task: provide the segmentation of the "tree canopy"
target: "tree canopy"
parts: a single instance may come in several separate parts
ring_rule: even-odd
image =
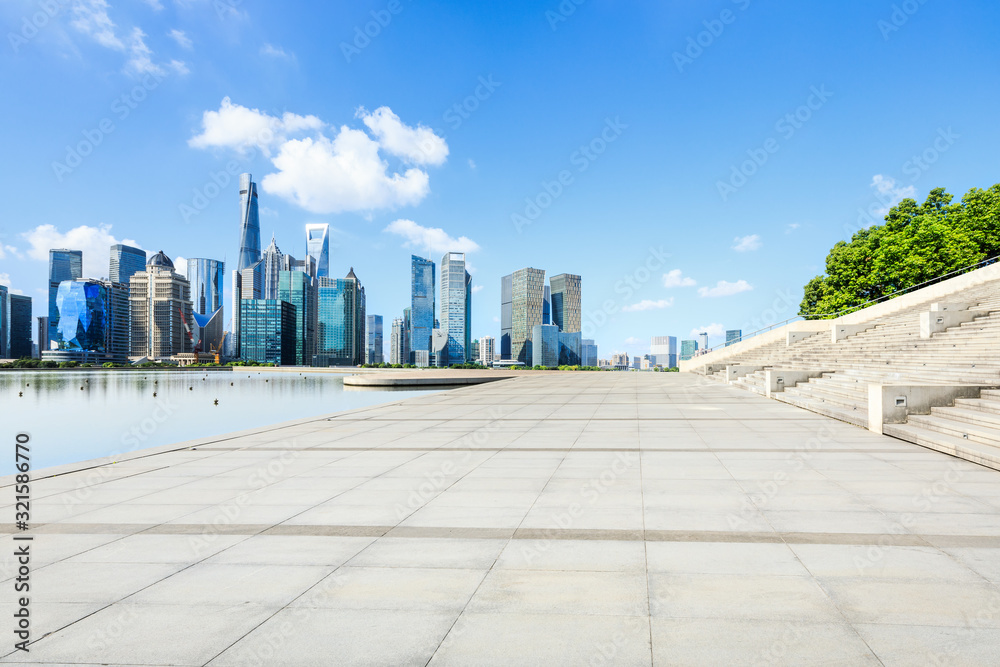
[[[803,316],[830,315],[897,292],[1000,255],[1000,183],[985,190],[973,188],[956,204],[943,187],[932,190],[922,206],[912,199],[904,199],[889,211],[883,224],[863,229],[854,234],[850,242],[839,241],[826,258],[826,273],[811,280],[806,284],[799,314]]]

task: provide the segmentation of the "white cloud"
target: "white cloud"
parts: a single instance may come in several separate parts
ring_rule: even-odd
[[[500,318],[495,316],[494,315],[493,320],[495,323],[499,323],[500,322]]]
[[[64,248],[83,251],[83,277],[99,278],[108,276],[109,269],[110,247],[115,244],[121,243],[141,248],[136,241],[129,239],[117,239],[111,233],[111,225],[103,225],[96,227],[84,225],[71,229],[65,233],[60,232],[54,225],[44,224],[20,235],[32,246],[26,251],[29,258],[47,263],[50,249]]]
[[[650,310],[657,310],[667,308],[672,306],[674,302],[673,298],[668,299],[658,300],[655,301],[646,299],[634,304],[624,306],[622,309],[623,312],[640,312]]]
[[[912,184],[904,187],[899,187],[895,179],[891,177],[880,174],[874,176],[870,186],[877,191],[880,200],[885,205],[880,209],[878,209],[877,214],[884,217],[891,209],[905,198],[913,198],[916,194],[916,189]]]
[[[675,269],[663,274],[662,279],[664,288],[681,287],[688,287],[696,285],[696,281],[689,277],[683,277],[681,269]]]
[[[787,234],[791,234],[802,226],[798,223],[791,223],[787,225],[785,232]]]
[[[182,49],[191,49],[193,45],[191,39],[187,36],[185,32],[177,29],[172,29],[167,35],[177,43]]]
[[[187,276],[187,259],[181,256],[178,256],[174,258],[173,257],[172,261],[174,265],[174,271],[179,274],[183,276]]]
[[[168,68],[181,75],[189,73],[187,66],[182,61],[172,60],[165,67],[152,61],[153,52],[145,43],[146,35],[139,27],[135,27],[131,32],[128,43],[129,57],[125,66],[125,72],[139,76],[149,74],[159,77],[165,76]]]
[[[467,161],[468,165],[470,169],[475,170],[477,169],[477,165],[473,159],[469,158]]]
[[[269,43],[265,43],[260,50],[261,55],[273,58],[289,60],[294,60],[295,58],[294,54],[290,54],[283,49],[282,47],[273,45]]]
[[[733,251],[741,252],[755,251],[762,246],[759,235],[755,234],[741,237],[736,237],[734,241]]]
[[[8,253],[15,257],[19,259],[23,259],[23,254],[16,247],[9,245],[4,244],[0,244],[0,259],[6,259],[8,254]]]
[[[72,9],[74,17],[70,24],[78,31],[93,38],[97,43],[105,47],[121,51],[125,51],[125,45],[115,33],[115,26],[108,14],[109,4],[104,0],[82,0],[74,3]]]
[[[693,339],[694,338],[703,333],[707,333],[710,338],[717,338],[725,336],[726,328],[721,324],[717,323],[713,323],[706,326],[696,328],[691,330],[690,335]]]
[[[392,233],[404,238],[404,247],[423,251],[429,253],[435,261],[446,252],[459,252],[470,253],[479,250],[479,245],[463,235],[457,239],[447,234],[443,229],[424,227],[411,220],[399,219],[389,224],[383,231]]]
[[[449,153],[449,149],[444,138],[437,136],[432,129],[422,125],[410,127],[401,122],[400,118],[387,107],[382,106],[369,114],[363,107],[359,109],[356,114],[371,131],[385,151],[414,164],[439,166],[445,162]]]
[[[227,148],[242,152],[257,148],[270,158],[277,172],[265,176],[260,182],[264,191],[281,197],[313,213],[325,214],[352,211],[370,214],[374,210],[417,204],[429,193],[429,177],[426,171],[415,167],[393,171],[380,152],[409,154],[427,147],[429,152],[410,155],[411,161],[423,164],[440,164],[447,155],[447,144],[425,127],[408,128],[386,106],[362,117],[376,138],[363,130],[342,126],[330,137],[322,131],[328,126],[316,116],[303,116],[286,112],[279,118],[261,111],[233,104],[228,97],[223,99],[219,111],[205,111],[202,120],[202,131],[187,142],[194,148]],[[310,136],[293,137],[304,132]]]
[[[753,288],[746,280],[739,280],[735,282],[728,282],[724,280],[719,280],[714,288],[704,287],[698,289],[699,296],[711,298],[729,296],[743,292],[752,290]]]
[[[474,294],[479,292],[484,289],[484,285],[474,285],[472,288],[472,293]]]
[[[164,7],[160,0],[142,0],[155,11],[161,11]]]
[[[630,337],[624,340],[626,345],[637,345],[643,342],[643,341],[635,337]]]

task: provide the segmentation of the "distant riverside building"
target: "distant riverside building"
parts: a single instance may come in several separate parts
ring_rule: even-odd
[[[316,267],[316,277],[329,277],[329,224],[312,223],[306,225],[307,247],[307,255],[315,261]]]
[[[511,360],[511,354],[512,315],[513,283],[513,275],[509,275],[501,277],[501,329],[500,342],[498,353],[502,360]]]
[[[223,307],[223,286],[225,266],[223,261],[201,258],[192,258],[187,260],[187,278],[190,284],[193,312],[204,315],[210,315]]]
[[[564,332],[560,331],[558,336],[559,344],[559,365],[571,365],[569,366],[581,365],[581,351],[582,345],[581,332]]]
[[[400,363],[405,364],[410,362],[411,356],[412,319],[410,307],[403,310],[403,337],[400,344],[401,352]]]
[[[634,355],[631,360],[631,368],[638,370],[640,370],[642,366],[642,357],[638,355]]]
[[[10,296],[8,288],[0,284],[0,359],[6,359],[10,357]]]
[[[694,358],[698,349],[698,342],[694,340],[682,340],[681,343],[680,360],[685,361]]]
[[[390,358],[389,363],[393,365],[404,363],[406,358],[404,355],[402,343],[404,338],[403,318],[394,318],[391,326],[390,337]]]
[[[193,308],[190,296],[190,284],[187,279],[175,272],[173,262],[161,251],[149,258],[145,270],[132,275],[129,286],[130,320],[130,356],[136,358],[165,359],[177,354],[193,352],[193,345],[189,332],[194,321],[192,316]]]
[[[367,315],[367,322],[366,332],[367,344],[367,363],[372,364],[380,364],[384,362],[383,319],[381,315]]]
[[[435,290],[436,286],[435,265],[433,261],[413,255],[411,259],[411,291],[410,356],[419,351],[425,351],[430,355],[433,330],[435,326]]]
[[[261,260],[263,275],[263,289],[261,298],[266,299],[276,299],[278,291],[278,282],[279,274],[283,267],[283,260],[284,256],[276,244],[274,236],[266,249],[262,252]]]
[[[32,297],[24,295],[11,294],[9,298],[10,307],[9,346],[8,356],[14,359],[29,358],[33,356],[32,343]]]
[[[49,318],[45,316],[36,317],[37,321],[37,340],[39,341],[37,353],[37,358],[40,358],[42,352],[47,349],[46,342],[49,335]]]
[[[479,350],[478,362],[484,365],[492,365],[494,358],[496,352],[495,347],[495,338],[491,337],[483,337],[479,339]]]
[[[471,354],[471,277],[466,268],[465,253],[448,252],[441,259],[441,306],[440,327],[447,335],[446,363],[438,365],[462,364],[472,359]]]
[[[128,358],[130,334],[129,329],[130,315],[129,288],[123,284],[100,280],[79,279],[60,282],[56,298],[59,317],[58,349],[42,350],[41,355],[44,360],[91,362],[103,363],[108,361],[123,362]]]
[[[242,282],[244,271],[258,264],[261,258],[261,250],[257,187],[249,173],[240,174],[239,185],[240,236],[239,251],[236,266],[232,274],[232,305],[231,314],[232,330],[229,337],[229,357],[240,358],[240,306],[242,299],[247,298]],[[260,298],[262,285],[257,285],[250,293],[256,292],[256,296],[248,298]]]
[[[364,363],[365,353],[364,331],[366,314],[365,291],[352,268],[344,279],[324,278],[317,279],[317,306],[316,354],[313,361],[313,366],[352,366]]]
[[[624,370],[628,368],[629,364],[629,357],[627,353],[614,353],[611,357],[611,366],[620,370]]]
[[[552,317],[552,297],[551,288],[549,285],[545,285],[544,291],[542,317],[542,324],[554,324]]]
[[[559,274],[550,278],[551,294],[551,323],[558,326],[561,332],[570,333],[582,331],[582,276],[571,274]]]
[[[128,284],[132,275],[145,269],[147,254],[144,250],[123,244],[116,244],[111,246],[109,268],[109,281],[113,283]]]
[[[559,365],[559,355],[560,345],[559,330],[557,326],[553,325],[536,324],[533,328],[531,342],[531,353],[530,366],[554,367]]]
[[[281,270],[278,279],[278,300],[289,303],[295,307],[295,322],[293,332],[294,344],[293,365],[311,366],[316,350],[316,328],[318,300],[315,280],[305,272]]]
[[[598,366],[598,347],[596,344],[594,339],[581,339],[581,365],[590,367],[594,367]]]
[[[707,350],[709,347],[709,336],[707,332],[703,332],[698,334],[698,339],[699,345],[698,349],[703,350]]]
[[[50,349],[53,343],[58,344],[58,326],[59,316],[56,301],[57,292],[60,283],[66,280],[73,280],[82,278],[82,251],[78,250],[58,249],[51,249],[49,253],[49,269],[48,276],[49,280],[48,297],[48,320],[49,328],[44,340],[39,340],[40,349],[45,350]]]
[[[742,330],[726,330],[726,347],[739,342],[742,340]]]
[[[449,365],[448,347],[449,339],[447,331],[440,328],[435,328],[432,333],[430,354],[429,361],[429,366],[444,367]]]
[[[296,365],[296,307],[287,302],[277,299],[243,299],[240,309],[242,340],[242,351],[241,356],[243,360],[282,365]]]
[[[543,324],[545,273],[543,269],[525,268],[511,274],[511,344],[510,359],[531,365],[533,357],[531,349],[534,327]]]
[[[654,365],[661,366],[665,368],[672,368],[677,366],[678,349],[677,348],[677,338],[672,336],[660,336],[651,338],[650,356]]]

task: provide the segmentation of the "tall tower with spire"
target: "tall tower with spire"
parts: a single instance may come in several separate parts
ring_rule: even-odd
[[[256,185],[252,180],[251,174],[245,173],[240,175],[240,249],[237,270],[241,271],[251,266],[261,259],[261,247],[258,202]]]

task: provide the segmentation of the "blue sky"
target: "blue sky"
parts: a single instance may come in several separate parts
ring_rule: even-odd
[[[792,8],[754,0],[636,2],[604,0],[453,2],[422,0],[266,3],[254,0],[12,0],[1,4],[0,84],[4,92],[0,174],[6,208],[0,222],[0,282],[35,298],[35,315],[45,313],[46,250],[59,244],[84,249],[88,275],[105,276],[108,244],[126,239],[174,257],[235,258],[238,241],[237,173],[249,170],[260,186],[262,241],[299,257],[305,254],[304,223],[329,222],[333,231],[331,271],[344,275],[352,265],[368,293],[368,311],[392,320],[409,302],[409,254],[439,258],[447,250],[466,250],[475,276],[473,336],[498,335],[500,276],[526,266],[583,275],[585,336],[596,338],[602,358],[614,351],[647,352],[651,335],[688,336],[708,327],[717,343],[724,328],[751,328],[796,314],[805,281],[820,272],[828,249],[902,196],[921,198],[940,185],[956,195],[997,182],[1000,6],[986,0],[808,3]]]

